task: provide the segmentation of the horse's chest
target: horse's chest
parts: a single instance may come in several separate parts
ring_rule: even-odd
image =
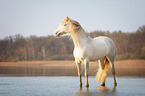
[[[81,59],[79,60],[83,59],[83,55],[84,53],[82,49],[80,48],[74,48],[74,50],[73,54],[76,60],[77,59]]]

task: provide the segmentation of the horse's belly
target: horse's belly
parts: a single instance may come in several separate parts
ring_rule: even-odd
[[[74,55],[75,59],[79,60],[80,61],[81,61],[87,58],[88,59],[91,61],[96,61],[102,58],[107,55],[107,51],[106,47],[102,45],[99,49],[99,47],[95,47],[91,46],[83,49],[76,49],[75,47],[74,51]]]
[[[105,55],[106,57],[106,52],[94,52],[92,56],[89,57],[90,62],[91,61],[95,61],[100,59],[104,57]]]
[[[94,44],[96,43],[92,44],[95,46],[91,46],[90,51],[88,54],[90,60],[91,60],[95,61],[100,59],[107,55],[107,46],[102,42],[99,44]],[[91,53],[91,54],[90,55],[90,53]]]

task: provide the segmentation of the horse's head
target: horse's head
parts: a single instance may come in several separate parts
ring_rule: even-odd
[[[65,19],[60,25],[55,34],[57,37],[58,37],[64,34],[69,33],[76,31],[78,31],[76,32],[80,31],[81,27],[79,23],[78,22],[71,19],[67,17]]]
[[[60,25],[55,34],[58,38],[59,36],[67,33],[70,33],[70,20],[67,16],[65,19]]]

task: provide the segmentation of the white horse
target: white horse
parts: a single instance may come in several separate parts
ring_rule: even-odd
[[[112,69],[112,73],[114,77],[114,86],[117,86],[117,83],[115,77],[114,58],[115,60],[115,48],[113,40],[109,38],[104,36],[100,36],[95,38],[94,39],[90,37],[88,33],[85,31],[84,30],[78,22],[71,19],[67,17],[66,18],[61,24],[55,33],[58,38],[61,35],[68,33],[70,33],[73,40],[74,46],[75,44],[73,54],[75,58],[75,62],[77,66],[78,70],[79,82],[79,86],[82,87],[81,70],[81,63],[84,63],[85,67],[86,86],[87,87],[89,87],[88,79],[89,65],[89,61],[94,61],[98,60],[99,64],[99,69],[96,75],[96,80],[99,82],[101,82],[101,86],[105,86],[105,82],[106,74],[108,70],[109,64],[110,64]]]

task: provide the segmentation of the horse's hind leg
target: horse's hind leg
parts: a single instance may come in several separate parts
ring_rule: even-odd
[[[115,69],[114,64],[114,60],[112,61],[111,62],[107,56],[106,56],[109,61],[110,65],[112,69],[112,72],[114,80],[114,87],[118,86],[117,85],[115,74]]]
[[[112,72],[114,80],[114,87],[118,86],[117,85],[116,78],[115,77],[115,73],[114,62],[111,62],[112,67],[111,65],[112,68]]]
[[[104,66],[105,68],[104,63],[105,57],[103,58],[99,60],[98,59],[99,66],[98,71],[96,75],[96,78],[97,82],[101,82],[101,86],[105,86],[105,78],[103,74],[104,74]]]
[[[105,86],[105,81],[107,74],[107,73],[109,66],[109,62],[107,58],[105,57],[104,56],[103,65],[103,70],[101,80],[101,86]]]

